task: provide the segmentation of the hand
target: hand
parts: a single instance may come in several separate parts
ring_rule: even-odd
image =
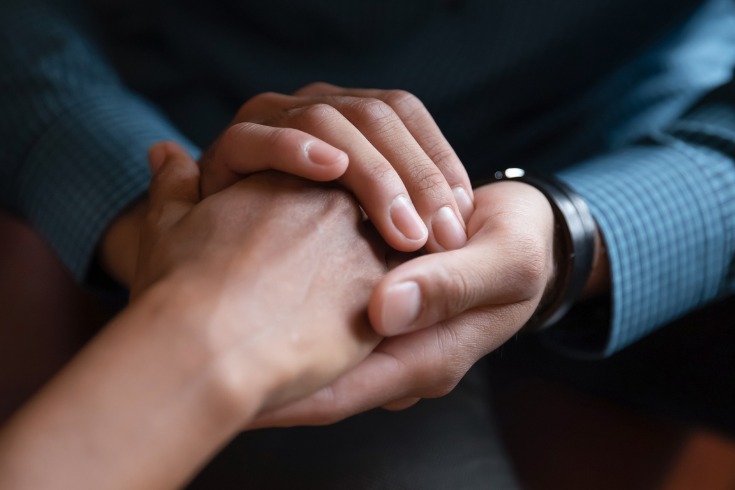
[[[371,323],[377,331],[387,337],[366,360],[328,387],[305,399],[263,415],[255,421],[253,427],[327,424],[378,406],[396,409],[408,407],[420,399],[443,396],[450,391],[477,360],[502,344],[526,323],[537,307],[554,275],[553,248],[553,213],[547,200],[538,190],[526,184],[515,182],[501,182],[476,189],[476,210],[468,222],[469,242],[460,250],[421,256],[399,265],[382,280],[371,297],[369,308]]]
[[[463,246],[466,241],[464,217],[469,217],[473,209],[471,185],[463,166],[421,102],[409,93],[401,91],[346,89],[322,83],[306,86],[291,96],[273,93],[258,95],[243,105],[231,125],[201,158],[203,195],[225,188],[247,174],[260,169],[272,168],[318,180],[328,180],[343,172],[340,182],[355,194],[366,213],[388,244],[400,251],[415,251],[425,245],[429,251],[451,250]]]
[[[366,213],[388,244],[400,251],[414,251],[425,245],[428,251],[453,250],[466,243],[465,221],[473,211],[473,193],[465,169],[421,102],[409,93],[401,91],[346,89],[323,83],[316,83],[303,88],[291,96],[272,93],[260,94],[243,105],[231,125],[204,154],[200,161],[203,173],[201,189],[203,197],[227,187],[246,175],[271,168],[321,182],[337,179],[356,195]],[[102,237],[100,248],[100,260],[106,270],[121,283],[129,285],[132,278],[139,227],[146,205],[141,201],[116,219]]]
[[[199,202],[199,168],[178,146],[169,143],[158,157],[150,159],[154,175],[150,190],[149,209],[141,236],[139,259],[132,293],[133,299],[153,284],[165,280],[192,285],[192,292],[182,299],[182,309],[192,304],[206,305],[195,309],[203,324],[194,332],[180,332],[178,336],[195,335],[222,376],[228,394],[237,408],[239,395],[250,392],[242,383],[253,383],[254,374],[238,368],[247,358],[247,366],[259,365],[256,378],[268,379],[266,406],[274,406],[317,390],[363,359],[378,344],[379,336],[368,326],[366,308],[371,290],[386,271],[384,252],[375,240],[369,241],[357,204],[345,193],[269,172],[248,178]]]
[[[366,356],[380,339],[367,324],[366,307],[370,292],[386,269],[381,249],[365,239],[362,218],[356,203],[342,191],[322,189],[302,181],[265,174],[245,180],[200,202],[198,166],[178,148],[170,144],[159,158],[151,158],[154,175],[150,191],[150,208],[141,231],[141,250],[132,302],[97,335],[0,430],[0,486],[4,488],[102,488],[111,485],[121,488],[179,488],[260,411],[299,398],[330,382]]]

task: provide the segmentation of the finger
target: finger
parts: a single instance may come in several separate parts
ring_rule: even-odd
[[[469,223],[471,237],[465,248],[440,254],[425,255],[406,262],[389,272],[374,289],[368,308],[371,323],[378,333],[388,336],[397,335],[423,328],[477,307],[530,303],[538,303],[553,269],[553,215],[543,195],[534,191],[520,200],[513,195],[524,183],[493,184],[490,197],[485,198],[478,191],[478,210]],[[497,206],[492,200],[506,201],[515,198],[515,212],[506,211],[503,205]],[[534,308],[517,310],[530,316]],[[518,318],[518,325],[522,325],[527,319]]]
[[[172,142],[163,142],[152,146],[149,152],[149,161],[153,174],[149,189],[149,219],[153,220],[158,226],[166,227],[171,223],[178,221],[190,208],[200,200],[199,187],[199,169],[196,163],[181,146]]]
[[[317,82],[306,86],[297,91],[294,95],[303,96],[317,96],[338,95],[378,99],[389,105],[395,112],[423,150],[433,162],[442,174],[451,188],[462,216],[466,222],[474,209],[474,198],[471,183],[465,168],[429,112],[420,99],[409,92],[401,90],[387,90],[352,88],[345,88],[321,82]]]
[[[334,423],[356,414],[387,404],[396,399],[404,398],[411,387],[411,380],[403,363],[392,356],[381,352],[375,352],[356,367],[329,386],[306,398],[286,406],[260,415],[249,428],[272,427],[276,426],[283,427],[298,425],[325,425]]]
[[[370,98],[335,96],[322,98],[289,96],[280,94],[270,93],[257,96],[242,107],[236,119],[256,118],[258,114],[274,114],[265,124],[283,127],[296,127],[319,137],[346,151],[350,158],[350,165],[340,182],[353,191],[388,243],[399,250],[412,251],[423,245],[427,238],[426,246],[429,251],[451,250],[463,246],[466,241],[464,222],[453,192],[441,172],[426,154],[391,107],[379,100]],[[328,123],[330,107],[350,123],[353,128]],[[418,212],[424,224],[416,222],[414,210]],[[305,124],[295,126],[297,120],[302,120]],[[430,234],[423,239],[424,229]]]
[[[291,128],[276,128],[250,122],[240,122],[232,125],[203,157],[200,162],[203,174],[202,181],[202,193],[206,196],[230,186],[245,175],[260,171],[273,169],[317,181],[327,181],[336,179],[344,173],[348,165],[348,157],[346,153],[323,141],[307,133]]]
[[[414,251],[425,245],[428,237],[428,229],[413,205],[408,191],[401,178],[391,164],[359,130],[335,108],[326,104],[318,104],[290,110],[277,124],[294,127],[309,133],[343,150],[348,154],[350,165],[340,181],[343,185],[354,193],[364,210],[387,243],[401,251]]]
[[[463,218],[451,187],[438,167],[427,155],[396,112],[387,104],[379,99],[347,96],[333,96],[326,100],[343,114],[388,161],[405,186],[413,204],[431,232],[426,246],[429,251],[453,250],[462,247],[466,242],[466,232]],[[345,176],[345,180],[353,178],[349,169]]]
[[[478,326],[478,313],[467,313],[450,324],[429,328],[403,336],[383,340],[376,350],[360,364],[327,387],[306,398],[284,407],[262,414],[256,419],[254,427],[331,424],[353,415],[378,407],[407,407],[409,400],[440,397],[450,393],[476,360],[507,339],[507,335],[492,331],[486,334]]]
[[[409,397],[403,399],[388,403],[382,406],[385,410],[398,411],[404,410],[413,406],[421,400],[420,398],[416,397]]]

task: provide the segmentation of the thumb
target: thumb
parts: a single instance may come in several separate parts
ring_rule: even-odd
[[[200,201],[199,184],[200,172],[196,163],[181,146],[172,142],[164,142],[153,145],[149,151],[149,162],[153,175],[149,188],[149,212],[158,218],[156,222],[160,225],[166,226],[179,220],[194,205]]]
[[[497,241],[476,237],[461,249],[426,255],[405,262],[387,274],[374,290],[369,303],[368,311],[371,323],[379,334],[387,336],[399,335],[423,328],[454,317],[472,308],[501,306],[539,298],[545,283],[541,267],[537,264],[528,264],[523,250],[514,250]],[[521,324],[528,320],[518,318]]]

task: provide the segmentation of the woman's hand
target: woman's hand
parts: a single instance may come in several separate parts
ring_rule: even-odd
[[[381,339],[368,325],[366,307],[371,291],[386,271],[383,248],[370,238],[355,200],[344,191],[323,188],[300,180],[265,173],[244,180],[201,201],[199,197],[199,168],[180,148],[170,145],[160,158],[154,158],[150,205],[141,234],[140,255],[131,304],[96,336],[69,364],[0,430],[0,487],[19,489],[56,488],[178,488],[260,412],[302,397],[328,384],[366,357]]]
[[[366,356],[380,340],[367,323],[366,306],[372,289],[386,271],[384,249],[365,227],[356,204],[347,193],[333,188],[329,189],[281,175],[266,173],[244,179],[199,202],[199,169],[184,151],[171,143],[162,148],[166,157],[153,156],[154,177],[151,184],[148,215],[141,237],[138,266],[132,292],[134,297],[162,278],[173,274],[191,282],[199,292],[191,301],[212,302],[212,311],[203,320],[202,341],[211,345],[213,359],[229,359],[235,365],[227,369],[237,373],[237,359],[247,357],[262,367],[260,375],[273,377],[278,384],[272,387],[268,405],[273,405],[307,394],[330,381]],[[233,387],[233,394],[245,392],[244,387]]]
[[[346,89],[323,83],[316,83],[303,88],[292,95],[269,93],[258,95],[243,105],[231,124],[199,159],[202,172],[200,189],[203,197],[224,189],[246,176],[265,170],[277,170],[316,181],[338,180],[356,196],[362,208],[388,244],[399,251],[415,251],[424,246],[430,252],[458,249],[467,242],[465,221],[474,210],[473,193],[465,169],[424,106],[416,97],[404,91],[386,90]],[[125,212],[113,222],[102,238],[99,255],[104,268],[117,280],[129,286],[132,280],[136,259],[136,247],[146,202],[142,202]],[[164,152],[165,143],[151,148],[150,159],[155,162]]]

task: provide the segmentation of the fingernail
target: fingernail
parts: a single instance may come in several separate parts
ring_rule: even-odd
[[[436,242],[446,250],[453,250],[461,247],[466,243],[467,239],[465,230],[455,213],[448,205],[439,209],[435,214],[432,220],[432,229]]]
[[[395,335],[403,333],[409,330],[418,317],[421,310],[421,292],[418,284],[413,281],[408,281],[392,286],[386,291],[382,314],[383,328],[386,334]]]
[[[403,195],[399,195],[392,203],[389,212],[390,218],[396,228],[409,240],[416,241],[425,239],[428,235],[428,230],[413,206],[407,197]]]
[[[465,189],[461,186],[457,186],[452,189],[454,196],[458,206],[460,212],[462,216],[465,221],[469,220],[471,215],[474,210],[474,205],[469,195]]]
[[[347,159],[346,153],[322,141],[313,141],[308,143],[305,150],[307,158],[313,163],[319,165],[333,165]]]

